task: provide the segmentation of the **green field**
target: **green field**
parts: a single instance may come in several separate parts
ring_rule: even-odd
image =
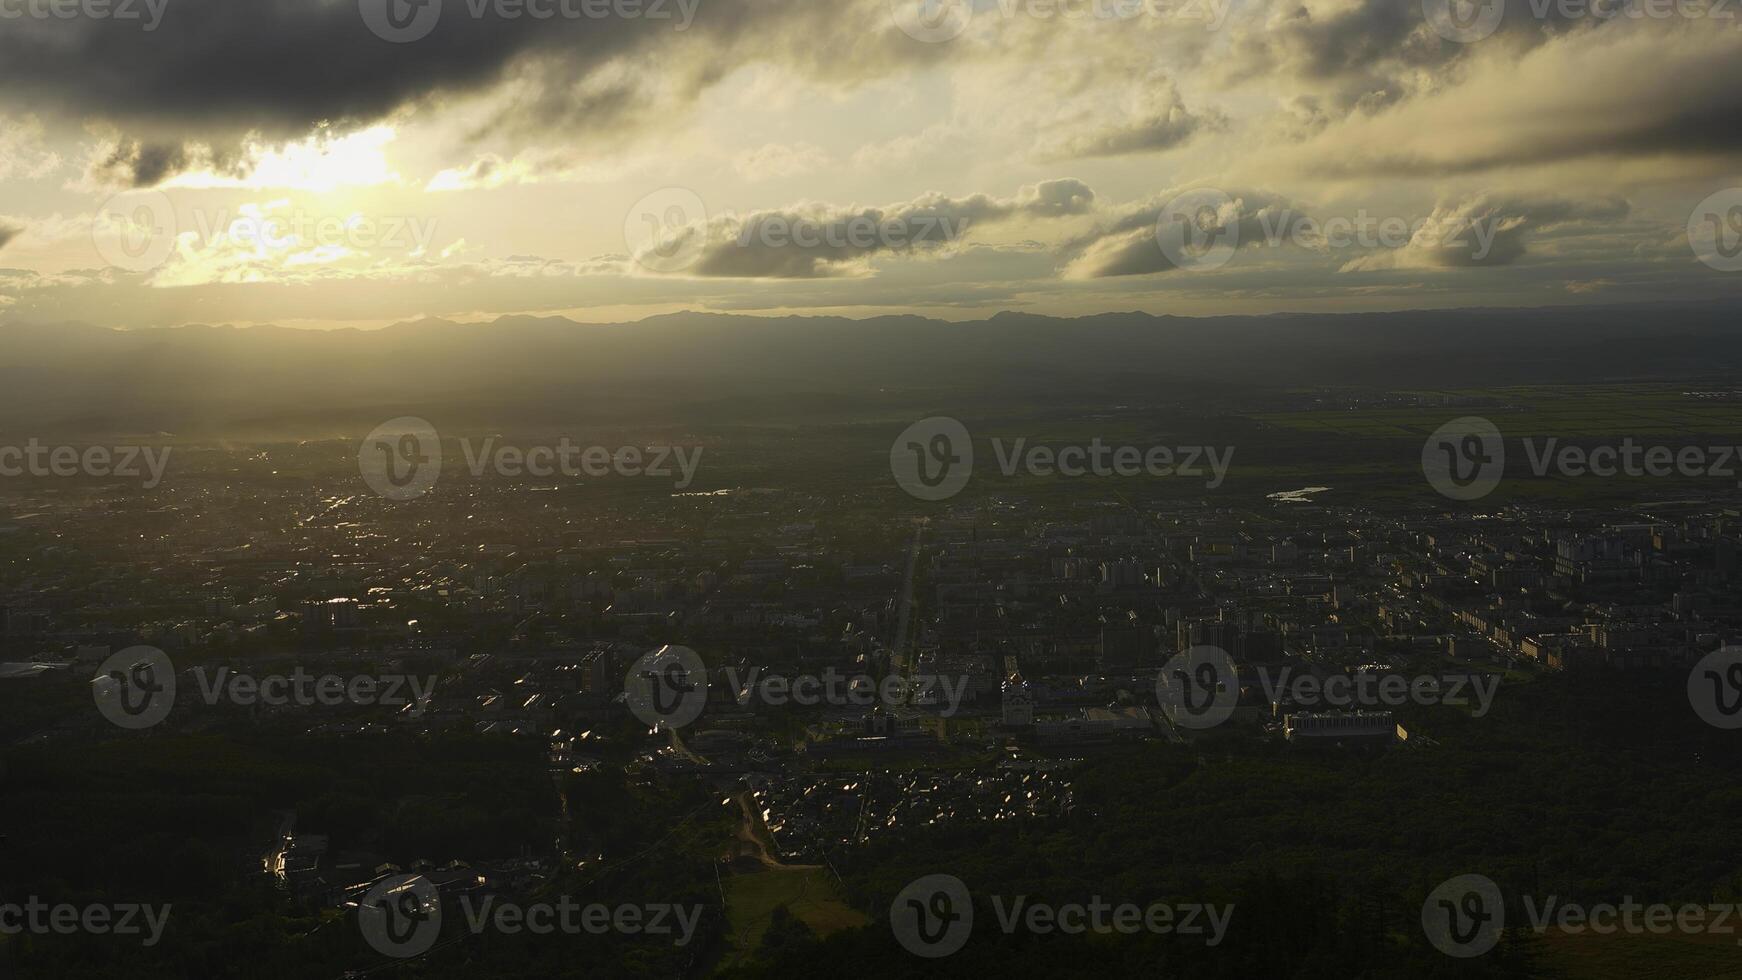
[[[737,953],[728,958],[728,965],[754,951],[761,943],[775,909],[783,907],[820,938],[841,930],[866,925],[870,918],[846,904],[842,893],[826,868],[773,868],[734,875],[723,882],[731,939]]]
[[[1251,416],[1256,422],[1324,434],[1372,438],[1424,438],[1449,419],[1464,415],[1486,417],[1510,437],[1578,439],[1635,436],[1675,437],[1697,435],[1742,437],[1742,402],[1695,398],[1681,385],[1532,386],[1508,388],[1402,392],[1431,398],[1445,396],[1453,403],[1404,408],[1261,414]],[[1458,404],[1459,399],[1487,399],[1492,403]]]
[[[1551,931],[1544,936],[1544,965],[1557,975],[1595,980],[1632,980],[1643,976],[1658,980],[1742,980],[1742,946],[1737,946],[1737,935],[1598,935],[1587,933],[1572,935]]]

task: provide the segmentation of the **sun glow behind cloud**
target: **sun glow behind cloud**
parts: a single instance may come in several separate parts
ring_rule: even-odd
[[[244,161],[233,169],[237,173],[221,173],[214,167],[179,174],[164,185],[173,188],[202,189],[294,190],[325,194],[346,187],[372,187],[401,183],[401,178],[387,160],[387,149],[398,137],[393,125],[383,124],[336,137],[321,129],[306,139],[276,147],[253,139],[244,146]]]

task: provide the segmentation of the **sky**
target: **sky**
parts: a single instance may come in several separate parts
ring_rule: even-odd
[[[1129,310],[1194,315],[1730,300],[1742,279],[1742,4],[1726,0],[1291,0],[0,0],[0,321],[83,322],[125,329],[193,323],[371,328],[427,316],[470,321],[524,313],[616,322],[685,309],[765,315],[910,313],[960,320],[1011,310],[1067,316]]]

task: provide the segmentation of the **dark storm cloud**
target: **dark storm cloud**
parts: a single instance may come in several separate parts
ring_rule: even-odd
[[[841,7],[798,0],[565,0],[544,0],[538,9],[634,11],[626,16],[503,17],[492,0],[427,0],[442,11],[427,35],[403,44],[382,39],[368,26],[356,0],[170,0],[154,30],[116,19],[9,20],[0,35],[0,102],[113,123],[124,141],[111,173],[128,183],[149,184],[189,162],[181,145],[199,141],[221,157],[242,134],[258,133],[270,140],[299,138],[324,122],[337,130],[370,122],[427,98],[482,91],[511,74],[524,84],[526,101],[493,126],[551,127],[616,121],[657,108],[650,90],[677,99],[692,97],[742,64],[778,59],[822,80],[840,83],[946,57],[946,52],[897,36],[882,5]]]
[[[142,143],[137,140],[124,140],[117,144],[112,153],[92,166],[92,176],[105,183],[118,184],[135,187],[152,187],[184,169],[190,163],[185,148],[177,143]]]
[[[0,218],[0,249],[4,248],[14,239],[24,231],[22,227],[11,223],[5,219]]]
[[[0,36],[0,89],[37,103],[113,118],[184,125],[201,131],[254,128],[298,135],[318,122],[371,120],[423,94],[485,85],[518,55],[560,52],[574,59],[604,58],[674,33],[675,21],[628,18],[534,20],[471,16],[465,0],[428,0],[441,5],[442,15],[426,38],[393,44],[372,33],[354,0],[172,0],[158,29],[145,33],[135,24],[120,20],[12,21]],[[742,0],[714,0],[691,27],[739,30],[746,24]]]
[[[1581,39],[1590,42],[1538,52],[1523,68],[1528,77],[1492,74],[1403,111],[1395,121],[1381,116],[1355,120],[1322,140],[1303,167],[1311,173],[1340,178],[1372,174],[1403,176],[1445,176],[1477,173],[1503,167],[1552,164],[1586,158],[1665,157],[1725,159],[1742,153],[1742,33],[1699,30],[1699,26],[1676,25],[1601,38],[1592,32]],[[1593,62],[1605,65],[1601,72],[1586,71]],[[1359,152],[1343,152],[1345,145],[1362,147]]]
[[[1442,35],[1426,11],[1460,0],[1360,0],[1352,5],[1315,11],[1290,0],[1280,0],[1264,15],[1238,25],[1228,51],[1206,65],[1235,80],[1279,75],[1311,90],[1290,96],[1292,110],[1309,110],[1312,131],[1341,115],[1366,115],[1457,88],[1478,63],[1501,51],[1510,64],[1548,45],[1569,41],[1593,46],[1584,64],[1568,65],[1567,84],[1608,86],[1626,80],[1629,89],[1617,95],[1622,104],[1638,107],[1650,102],[1666,118],[1663,126],[1612,134],[1611,148],[1618,150],[1734,149],[1742,140],[1735,83],[1741,45],[1730,43],[1724,55],[1729,64],[1715,64],[1690,41],[1721,35],[1733,41],[1738,37],[1728,0],[1685,0],[1669,12],[1646,13],[1657,0],[1513,0],[1501,4],[1499,20],[1462,41]],[[1644,76],[1585,73],[1604,58],[1600,47],[1614,41],[1652,39],[1657,40],[1659,61]],[[1559,146],[1533,148],[1527,138],[1517,141],[1515,158],[1473,162],[1471,169],[1566,155]],[[1515,94],[1523,105],[1539,100],[1543,93],[1521,90]],[[1420,161],[1398,160],[1398,168],[1415,167]],[[1541,117],[1551,133],[1559,120]],[[1696,109],[1717,104],[1714,112]]]

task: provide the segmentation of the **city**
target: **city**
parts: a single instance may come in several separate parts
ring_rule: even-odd
[[[1449,434],[1430,422],[1463,411],[1527,420],[1566,392],[1522,389],[1490,395],[1343,390],[1297,393],[1294,420],[1340,415],[1359,491],[1340,490],[1341,474],[1272,463],[1291,438],[1268,395],[1243,414],[1176,409],[1167,431],[1272,433],[1203,454],[1228,461],[1214,487],[1178,453],[1178,471],[1009,473],[959,419],[827,427],[803,443],[750,427],[696,427],[693,483],[678,489],[675,474],[475,472],[421,419],[411,443],[389,425],[356,444],[171,445],[162,483],[45,475],[12,488],[1,523],[10,789],[43,805],[6,818],[7,847],[30,864],[66,860],[42,837],[76,798],[32,768],[119,739],[120,758],[228,809],[201,857],[208,888],[245,893],[310,943],[287,924],[357,916],[380,888],[412,879],[450,912],[587,887],[698,916],[681,945],[618,929],[603,942],[659,943],[661,968],[750,970],[878,918],[863,902],[897,854],[963,835],[1075,833],[1115,818],[1106,785],[1142,765],[1150,778],[1224,779],[1250,765],[1355,773],[1390,765],[1405,780],[1493,750],[1484,739],[1548,738],[1538,713],[1581,706],[1573,727],[1613,723],[1696,747],[1736,726],[1742,490],[1715,470],[1620,479],[1634,504],[1579,469],[1539,477],[1518,453],[1511,468],[1450,485],[1434,450],[1497,426],[1465,415]],[[996,423],[1035,433],[1063,464],[1072,446],[1130,447],[1151,411],[1132,409],[1085,423],[1065,414]],[[1730,393],[1641,386],[1632,397],[1728,422]],[[438,931],[423,942],[372,947],[424,963],[460,942],[454,969],[488,955]],[[1359,433],[1386,419],[1426,436],[1413,458]],[[153,811],[125,781],[95,824]],[[373,464],[371,439],[392,448],[394,466],[436,468],[395,482]],[[339,970],[366,933],[314,947]],[[680,657],[672,699],[649,694]],[[671,892],[641,894],[645,864]],[[1230,945],[1242,943],[1241,902],[1232,902]],[[261,762],[293,773],[255,786]],[[1575,957],[1555,944],[1518,961]],[[927,470],[927,452],[970,476]],[[881,457],[853,443],[891,439]],[[1608,440],[1578,438],[1596,459]]]

